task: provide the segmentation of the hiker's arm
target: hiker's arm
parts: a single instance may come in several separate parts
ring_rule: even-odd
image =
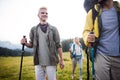
[[[26,43],[25,45],[30,48],[32,48],[34,46],[30,43]]]
[[[62,52],[63,54],[62,47],[60,40],[59,33],[57,29],[57,28],[54,27],[54,39],[57,50],[58,48],[59,59],[60,57],[60,62],[59,62],[61,70],[63,67],[64,69],[64,62]]]
[[[34,33],[34,31],[36,27],[32,27],[29,34],[30,40],[28,44],[26,41],[25,45],[30,48],[34,47],[33,46]]]
[[[63,53],[62,48],[58,48],[58,52],[60,60],[63,60],[63,54],[62,56]]]
[[[53,28],[54,34],[54,38],[53,36],[55,43],[57,50],[58,48],[59,58],[60,56],[60,61],[64,60],[63,59],[62,54],[63,53],[62,49],[62,45],[61,45],[59,33],[56,27]]]
[[[63,69],[64,68],[64,64],[63,55],[62,56],[63,52],[61,46],[59,49],[58,47],[58,52],[60,60],[60,61],[59,65],[60,63],[60,68]]]
[[[27,38],[23,38],[21,41],[21,44],[23,44],[28,47],[31,48],[33,47],[32,43],[27,43]]]
[[[34,47],[33,46],[34,33],[34,31],[35,27],[32,27],[29,34],[30,40],[28,44],[27,39],[28,38],[24,38],[21,40],[21,44],[26,44],[24,45],[30,48]]]
[[[89,44],[87,40],[89,34],[93,27],[92,16],[92,10],[90,10],[87,15],[86,18],[86,20],[83,33],[83,39],[86,46],[89,46]]]

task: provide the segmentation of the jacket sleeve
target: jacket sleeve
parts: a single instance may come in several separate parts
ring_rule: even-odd
[[[56,47],[59,48],[63,47],[62,46],[60,40],[59,32],[58,31],[56,27],[54,27],[54,35],[53,35]]]
[[[87,37],[90,32],[91,31],[93,27],[92,14],[92,8],[88,13],[86,17],[86,20],[83,32],[83,40],[86,46],[90,45],[89,44],[87,41]]]
[[[32,27],[29,34],[30,40],[29,42],[33,44],[34,35],[34,31],[35,27]]]

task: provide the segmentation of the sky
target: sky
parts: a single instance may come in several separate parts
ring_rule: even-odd
[[[84,0],[0,0],[0,40],[3,41],[10,41],[11,43],[20,44],[20,41],[24,34],[28,39],[29,42],[29,34],[31,27],[36,26],[39,22],[39,18],[37,17],[38,11],[39,8],[43,6],[44,6],[48,8],[48,23],[49,23],[57,28],[59,32],[61,40],[62,39],[67,39],[77,37],[82,37],[82,33],[84,25],[85,25],[86,13],[84,9],[83,4]]]

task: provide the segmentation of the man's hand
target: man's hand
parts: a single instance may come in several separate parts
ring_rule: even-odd
[[[22,38],[21,41],[22,46],[23,44],[26,45],[27,43],[27,38]]]
[[[88,34],[87,39],[88,42],[95,42],[95,34]]]
[[[62,59],[60,59],[59,65],[60,63],[60,68],[63,69],[64,67],[64,60]]]

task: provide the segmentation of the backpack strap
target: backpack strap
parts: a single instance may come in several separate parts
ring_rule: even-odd
[[[73,44],[73,48],[72,57],[75,57],[76,56],[76,52],[74,55],[75,49],[75,44]]]
[[[73,53],[75,52],[75,44],[73,44]],[[73,55],[74,55],[75,54],[73,54]]]
[[[73,53],[75,50],[75,44],[73,44]]]
[[[100,9],[101,8],[100,5],[98,5],[97,10],[94,8],[92,8],[92,14],[93,26],[95,21],[95,20],[98,15],[99,15]],[[91,31],[95,30],[94,29],[94,25],[92,29]]]

